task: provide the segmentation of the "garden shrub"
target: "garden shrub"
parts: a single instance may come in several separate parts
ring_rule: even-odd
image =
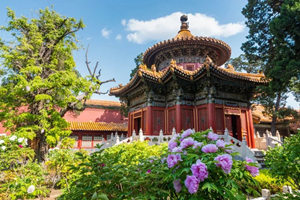
[[[77,172],[70,169],[71,166],[76,166],[83,162],[85,162],[85,160],[81,160],[77,155],[76,157],[76,151],[71,149],[60,149],[56,148],[50,150],[47,156],[47,161],[45,162],[45,166],[48,173],[47,177],[48,187],[53,188],[60,188],[69,189],[69,183],[70,179],[74,179],[72,178],[77,175]],[[89,153],[84,150],[80,150],[83,154],[87,154]]]
[[[276,178],[278,183],[283,184],[281,183],[287,182],[294,188],[299,190],[300,188],[300,134],[299,130],[298,133],[290,137],[285,139],[283,146],[278,146],[274,148],[267,151],[265,163],[270,170],[270,174]]]
[[[0,138],[0,161],[1,159],[0,168],[0,200],[15,199],[25,199],[35,198],[36,196],[43,197],[47,196],[49,192],[45,185],[46,185],[44,177],[45,177],[45,172],[41,166],[33,161],[34,155],[34,151],[28,147],[26,139],[12,135],[10,136],[5,136]]]
[[[246,199],[246,195],[259,195],[255,188],[258,187],[258,183],[251,177],[258,175],[258,167],[253,163],[251,159],[246,159],[246,161],[239,161],[232,158],[238,153],[232,153],[231,145],[227,144],[223,140],[219,140],[217,134],[207,131],[194,133],[190,128],[180,135],[175,136],[169,143],[169,154],[167,158],[167,164],[170,169],[168,176],[172,178],[176,194],[170,198],[175,199]]]
[[[276,193],[281,192],[282,188],[285,185],[283,184],[278,183],[278,179],[277,179],[274,177],[272,177],[268,169],[263,169],[261,170],[259,175],[255,177],[255,180],[259,183],[260,187],[260,188],[265,189],[269,189],[272,195]]]
[[[189,129],[182,133],[175,136],[168,144],[169,151],[166,153],[166,145],[160,145],[148,146],[147,142],[135,142],[131,144],[124,144],[94,153],[88,157],[82,154],[77,154],[84,159],[88,159],[88,161],[73,167],[73,171],[79,171],[79,176],[73,180],[70,187],[70,191],[66,191],[59,199],[171,199],[246,199],[247,195],[255,196],[260,194],[256,191],[259,185],[252,177],[258,175],[258,167],[249,159],[243,161],[233,160],[236,153],[232,153],[231,145],[227,144],[223,141],[218,139],[217,135],[208,131],[195,133]]]

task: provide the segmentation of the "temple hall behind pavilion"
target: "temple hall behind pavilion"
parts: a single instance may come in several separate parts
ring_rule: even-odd
[[[185,14],[180,18],[181,24],[179,32],[174,38],[160,42],[146,50],[144,54],[143,61],[133,78],[126,85],[113,88],[110,90],[110,94],[120,98],[129,108],[128,121],[128,135],[130,136],[134,129],[137,133],[141,128],[145,135],[158,135],[160,130],[163,130],[164,134],[171,134],[174,127],[177,132],[190,128],[200,131],[212,128],[215,133],[224,134],[225,127],[229,130],[230,135],[240,140],[246,139],[248,145],[253,148],[255,147],[254,134],[250,100],[253,97],[255,88],[259,85],[267,83],[263,74],[255,74],[236,72],[231,64],[226,68],[221,67],[230,57],[231,53],[231,49],[229,45],[222,41],[215,38],[194,36],[189,30],[188,18]]]

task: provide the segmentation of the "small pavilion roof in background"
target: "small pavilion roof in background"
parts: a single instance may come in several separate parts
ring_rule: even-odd
[[[126,132],[128,129],[128,124],[126,123],[114,123],[96,122],[69,122],[70,124],[69,130],[75,131],[77,130],[80,131],[119,131]]]

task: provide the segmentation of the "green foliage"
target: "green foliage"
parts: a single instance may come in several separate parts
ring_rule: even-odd
[[[255,62],[249,62],[247,58],[244,54],[242,54],[235,58],[231,58],[227,63],[233,65],[233,66],[236,72],[237,71],[243,72],[244,71],[248,73],[257,73],[262,70],[261,67],[262,63],[256,60]]]
[[[77,166],[73,166],[71,170],[79,172],[79,176],[75,178],[71,184],[70,191],[66,191],[59,199],[106,199],[130,199],[134,198],[143,199],[163,199],[170,194],[166,189],[169,184],[166,180],[165,173],[167,169],[166,165],[161,162],[160,157],[165,150],[167,145],[157,146],[148,146],[147,142],[135,142],[130,144],[124,144],[94,153],[89,156],[78,153],[78,156],[83,160],[88,159],[88,161]]]
[[[285,139],[283,146],[279,146],[268,150],[266,156],[266,166],[270,168],[270,172],[273,176],[277,178],[279,183],[281,183],[288,182],[290,185],[299,190],[300,188],[300,184],[299,180],[300,174],[300,132],[299,130],[297,134]]]
[[[143,53],[139,53],[141,54],[138,54],[136,58],[135,57],[134,61],[136,65],[135,68],[131,71],[130,76],[130,80],[131,80],[137,71],[139,66],[142,64],[143,64]]]
[[[166,144],[150,146],[145,142],[135,142],[130,144],[124,144],[94,153],[89,156],[78,153],[78,156],[87,161],[71,168],[71,170],[79,172],[78,176],[75,177],[70,185],[70,190],[65,192],[59,199],[146,199],[228,199],[246,199],[245,194],[253,196],[258,195],[256,189],[260,187],[245,168],[246,161],[234,161],[230,175],[226,174],[215,165],[214,157],[222,153],[221,149],[218,153],[205,154],[191,148],[186,148],[186,153],[182,153],[183,162],[175,168],[169,168],[165,160],[169,153],[166,150]],[[190,173],[190,166],[198,159],[202,159],[207,165],[209,169],[209,178],[200,184],[199,191],[194,195],[189,194],[185,188],[180,193],[176,193],[173,187],[173,179],[183,178]],[[208,132],[197,133],[192,137],[196,140],[206,143],[212,143],[202,136]],[[226,150],[231,148],[227,145]],[[252,166],[255,164],[247,163]]]
[[[285,185],[279,183],[278,179],[275,178],[270,175],[269,170],[265,169],[261,170],[259,175],[255,177],[255,179],[259,184],[261,188],[268,189],[270,190],[271,194],[275,194],[276,193],[281,192],[282,188]]]
[[[299,42],[300,34],[299,22],[300,16],[300,3],[294,0],[259,0],[249,0],[242,12],[247,19],[246,24],[249,29],[249,33],[247,37],[247,41],[242,45],[242,49],[245,53],[246,57],[250,63],[254,63],[260,61],[261,65],[261,69],[263,69],[269,84],[259,88],[257,101],[266,107],[266,112],[272,116],[272,125],[271,132],[275,134],[275,126],[279,113],[280,108],[284,107],[286,103],[287,94],[291,89],[297,98],[299,94],[300,61],[299,56],[300,48]]]
[[[75,176],[77,172],[70,169],[71,165],[76,166],[77,166],[81,163],[86,161],[82,160],[77,156],[75,151],[71,149],[52,149],[47,156],[47,161],[45,162],[45,166],[49,174],[48,177],[48,183],[51,188],[56,187],[60,188],[69,189],[69,181]],[[88,154],[83,150],[79,151],[84,154]]]
[[[75,33],[84,27],[83,21],[72,18],[62,16],[50,9],[46,8],[45,10],[40,10],[37,18],[28,19],[24,17],[17,18],[12,10],[8,9],[7,15],[9,19],[7,27],[1,27],[1,30],[11,34],[12,41],[1,41],[0,44],[1,71],[4,73],[0,77],[2,81],[0,89],[0,120],[7,129],[17,135],[31,139],[36,138],[33,142],[37,142],[35,151],[39,161],[43,161],[48,149],[48,145],[52,146],[56,146],[60,139],[69,135],[71,132],[67,130],[68,124],[63,117],[67,110],[76,109],[76,107],[81,105],[82,98],[76,98],[80,95],[84,94],[84,99],[89,98],[94,91],[99,89],[100,85],[98,81],[91,77],[84,78],[80,76],[75,68],[75,63],[73,58],[72,51],[77,50],[77,41]]]
[[[34,198],[38,196],[41,197],[45,197],[49,192],[46,187],[45,176],[45,171],[42,166],[34,162],[33,163],[34,152],[31,148],[27,147],[27,141],[23,138],[19,138],[14,135],[13,135],[0,138],[0,161],[0,200],[15,199],[25,199]],[[31,185],[35,186],[35,190],[31,193],[26,192]]]

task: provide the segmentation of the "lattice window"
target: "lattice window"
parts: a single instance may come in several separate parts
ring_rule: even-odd
[[[82,147],[92,147],[92,137],[94,136],[82,136]]]
[[[95,148],[97,144],[102,144],[103,136],[94,136],[94,139],[93,144]]]

